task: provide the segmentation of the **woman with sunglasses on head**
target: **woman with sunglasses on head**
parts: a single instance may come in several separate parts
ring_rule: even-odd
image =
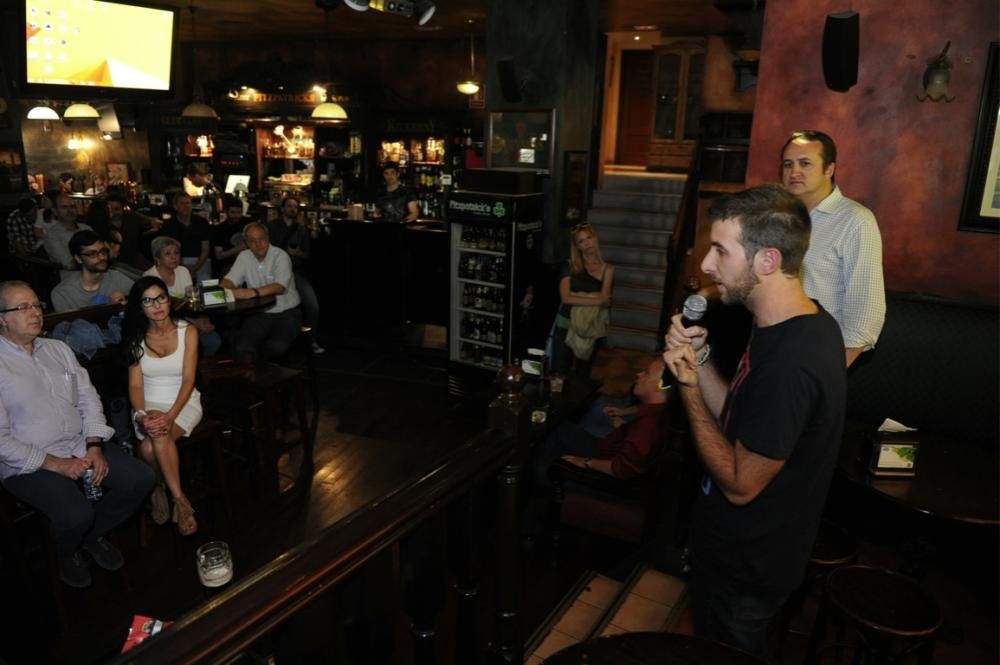
[[[177,317],[173,311],[166,284],[159,277],[145,276],[133,284],[125,311],[125,338],[128,350],[129,372],[129,394],[134,413],[133,417],[142,458],[159,472],[160,478],[151,496],[152,516],[156,524],[164,524],[171,516],[164,487],[169,488],[173,501],[172,518],[182,536],[192,535],[198,528],[193,509],[181,487],[176,440],[190,435],[202,418],[200,395],[194,385],[198,358],[198,330]]]
[[[561,276],[559,289],[561,302],[553,331],[552,370],[556,373],[565,374],[573,364],[577,375],[589,377],[594,354],[603,344],[606,337],[614,273],[614,267],[604,262],[601,255],[598,236],[590,224],[581,223],[571,229],[570,259]]]

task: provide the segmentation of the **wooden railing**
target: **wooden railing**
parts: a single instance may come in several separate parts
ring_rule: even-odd
[[[701,138],[695,146],[688,170],[688,174],[678,210],[674,229],[669,241],[667,256],[667,268],[664,286],[660,322],[657,335],[657,348],[662,349],[664,336],[669,327],[671,317],[680,305],[684,291],[684,276],[686,272],[686,264],[694,245],[697,226],[698,210],[698,193],[700,182],[699,164],[701,151]]]
[[[524,445],[530,424],[524,404],[516,400],[491,407],[492,427],[444,455],[431,469],[329,527],[311,540],[287,552],[188,613],[160,633],[114,660],[113,664],[236,663],[241,653],[357,572],[383,552],[404,540],[439,528],[443,519],[456,520],[459,531],[476,523],[479,516],[471,506],[479,505],[470,496],[482,492],[491,478],[496,478],[495,548],[496,609],[490,648],[493,662],[520,663],[522,659],[517,607],[518,544],[517,537],[517,495]],[[431,602],[430,607],[405,608],[414,622],[414,662],[433,662],[434,615],[441,607]],[[480,628],[471,624],[479,613],[467,606],[456,613],[456,662],[472,663],[485,661],[480,642],[468,638]],[[455,563],[456,590],[479,588],[474,562],[468,560]],[[473,556],[467,534],[459,538],[467,559]],[[444,588],[444,577],[439,575],[440,589]],[[411,598],[434,595],[414,593]]]

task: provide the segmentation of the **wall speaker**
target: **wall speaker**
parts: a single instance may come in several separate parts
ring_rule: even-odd
[[[859,52],[859,15],[856,11],[831,14],[826,17],[822,46],[822,56],[824,77],[827,87],[835,91],[844,92],[857,83]]]
[[[523,98],[522,91],[522,86],[518,76],[513,58],[500,58],[496,60],[497,75],[504,100],[509,103],[516,103],[521,102]]]

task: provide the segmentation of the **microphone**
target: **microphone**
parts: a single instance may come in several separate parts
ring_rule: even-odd
[[[703,296],[698,294],[694,294],[687,297],[683,304],[681,314],[682,314],[681,321],[682,326],[686,328],[696,325],[704,317],[708,307],[708,300]]]
[[[697,294],[692,294],[686,298],[682,306],[681,313],[681,325],[686,328],[696,325],[702,320],[706,313],[708,308],[708,301],[704,296]],[[673,383],[673,376],[668,366],[664,368],[660,383],[661,390],[664,390]]]

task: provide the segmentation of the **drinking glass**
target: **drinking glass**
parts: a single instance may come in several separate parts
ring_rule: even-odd
[[[233,574],[233,567],[231,555],[228,543],[221,541],[210,541],[199,547],[196,553],[196,559],[200,583],[207,587],[220,587],[231,581]]]

